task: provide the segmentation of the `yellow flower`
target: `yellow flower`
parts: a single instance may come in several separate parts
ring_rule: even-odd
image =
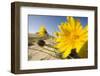
[[[83,28],[79,20],[76,19],[72,17],[67,17],[67,21],[62,23],[61,24],[59,27],[60,32],[58,33],[59,35],[57,36],[60,36],[56,38],[56,43],[57,41],[56,48],[58,48],[61,53],[62,53],[62,57],[65,58],[70,54],[72,49],[76,49],[76,51],[78,54],[80,50],[85,43],[87,40],[88,42],[88,25],[87,25]]]
[[[44,26],[40,26],[39,32],[38,32],[40,37],[44,37],[47,33],[47,32]]]

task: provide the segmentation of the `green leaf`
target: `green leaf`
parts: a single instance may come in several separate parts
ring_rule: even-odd
[[[87,41],[80,50],[78,54],[81,58],[87,58],[88,56],[88,41]]]

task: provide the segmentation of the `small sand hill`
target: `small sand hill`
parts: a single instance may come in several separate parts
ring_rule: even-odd
[[[55,52],[51,52],[55,50],[55,49],[51,47],[54,46],[55,43],[53,39],[55,37],[47,35],[43,37],[40,37],[37,33],[35,34],[30,33],[28,37],[28,60],[51,60],[58,59],[58,58]],[[37,43],[39,40],[43,40],[44,41],[46,45],[42,46],[42,47],[37,44]]]

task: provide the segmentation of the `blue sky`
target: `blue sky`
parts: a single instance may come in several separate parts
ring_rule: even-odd
[[[37,15],[29,15],[28,18],[28,27],[29,33],[34,33],[38,32],[38,31],[41,25],[42,27],[42,25],[46,27],[44,28],[46,28],[48,33],[52,35],[54,32],[59,30],[58,27],[61,23],[66,21],[66,19],[67,21],[66,16],[51,16]],[[88,18],[86,17],[74,17],[80,20],[83,27],[88,23]]]

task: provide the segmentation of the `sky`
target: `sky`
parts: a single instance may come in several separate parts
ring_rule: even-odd
[[[55,32],[59,30],[58,27],[61,23],[67,21],[66,16],[51,16],[37,15],[28,15],[28,27],[29,33],[34,33],[38,32],[38,31],[40,27],[41,26],[45,26],[45,28],[46,28],[48,33],[51,35]],[[75,17],[73,18],[79,19],[83,27],[87,24],[88,24],[88,18],[86,17]]]

